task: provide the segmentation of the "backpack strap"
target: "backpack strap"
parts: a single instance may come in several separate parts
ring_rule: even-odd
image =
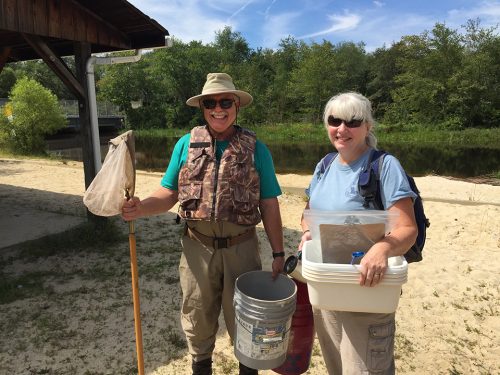
[[[321,161],[320,169],[320,173],[319,177],[321,178],[321,177],[325,172],[326,170],[330,165],[336,157],[339,154],[336,152],[332,152],[325,155],[325,156]]]
[[[382,203],[380,187],[380,173],[386,152],[382,150],[372,150],[365,167],[360,173],[358,181],[358,189],[360,194],[364,199],[363,207],[369,208],[371,203],[375,209],[384,210],[384,207]]]

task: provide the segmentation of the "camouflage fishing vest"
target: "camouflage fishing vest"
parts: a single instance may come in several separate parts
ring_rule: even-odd
[[[199,126],[192,129],[187,161],[179,173],[178,185],[179,215],[187,220],[208,220],[227,221],[242,225],[255,225],[259,223],[261,218],[258,208],[260,199],[260,178],[254,166],[254,155],[256,140],[255,134],[248,130],[235,126],[236,132],[231,139],[221,158],[220,162],[217,162],[215,152],[215,144],[206,126]]]

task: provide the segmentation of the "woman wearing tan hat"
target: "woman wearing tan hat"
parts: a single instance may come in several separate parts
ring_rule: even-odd
[[[192,366],[193,374],[212,374],[212,358],[218,326],[218,318],[222,309],[228,332],[232,340],[235,327],[235,314],[233,304],[234,286],[236,278],[244,273],[262,268],[255,226],[262,221],[273,252],[272,272],[274,277],[283,271],[284,259],[282,225],[277,197],[281,194],[270,153],[266,146],[255,138],[255,134],[235,124],[239,110],[252,102],[252,96],[246,92],[236,89],[230,76],[224,73],[209,73],[201,94],[187,99],[187,104],[201,109],[207,124],[193,128],[191,132],[180,139],[174,148],[170,162],[159,189],[143,201],[136,197],[124,203],[122,215],[125,220],[131,220],[168,211],[179,201],[179,214],[187,222],[182,240],[183,252],[179,265],[180,280],[183,296],[181,320],[193,361]],[[257,370],[251,369],[240,363],[240,374],[257,374]]]

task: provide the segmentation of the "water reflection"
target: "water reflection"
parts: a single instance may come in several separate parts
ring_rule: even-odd
[[[433,145],[425,145],[417,147],[405,144],[396,146],[380,144],[379,148],[384,149],[398,158],[408,173],[414,176],[422,176],[432,174],[457,177],[470,177],[484,175],[497,171],[500,167],[500,150],[458,147],[445,147]],[[277,173],[311,174],[319,160],[326,154],[333,150],[331,144],[299,143],[267,144],[271,152]],[[137,158],[138,168],[163,172],[168,164],[171,152],[178,138],[170,138],[168,142],[162,141],[146,145],[137,142],[136,147],[138,153]]]
[[[417,147],[404,144],[395,146],[382,144],[378,146],[396,156],[409,174],[415,176],[422,176],[432,174],[457,177],[473,177],[487,174],[500,170],[500,150],[458,147],[445,147],[433,145],[425,145]],[[267,144],[272,154],[277,173],[311,174],[319,160],[327,153],[332,151],[332,146],[328,144],[300,143],[287,143],[285,144]],[[136,138],[136,160],[138,169],[151,171],[164,172],[169,162],[171,152],[178,138],[171,138],[157,139],[147,144]],[[51,152],[73,160],[82,160],[80,148],[54,150]],[[107,152],[107,146],[101,146],[102,157],[104,158]]]

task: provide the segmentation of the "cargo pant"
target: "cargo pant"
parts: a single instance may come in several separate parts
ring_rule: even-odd
[[[395,313],[384,314],[378,313],[367,313],[332,311],[314,309],[314,323],[323,356],[329,375],[363,375],[374,374],[391,375],[395,374],[394,353],[395,323]]]
[[[214,249],[186,236],[182,238],[183,251],[179,266],[180,284],[183,293],[181,315],[181,324],[187,339],[189,352],[192,356],[193,361],[198,362],[211,357],[215,346],[219,315],[222,309],[227,331],[231,339],[234,340],[235,320],[235,313],[233,302],[236,278],[247,271],[261,270],[262,266],[257,236],[256,235],[246,241],[228,248]],[[236,236],[246,231],[250,228],[225,222],[190,221],[188,226],[207,236],[228,237]]]

